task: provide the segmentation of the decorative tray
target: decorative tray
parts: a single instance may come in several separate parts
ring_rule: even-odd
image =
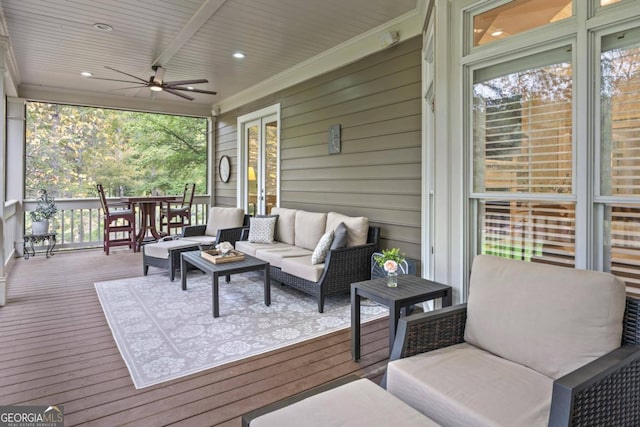
[[[201,257],[215,264],[227,263],[230,262],[241,261],[245,259],[245,255],[241,252],[234,250],[223,256],[218,250],[202,250],[201,253]]]

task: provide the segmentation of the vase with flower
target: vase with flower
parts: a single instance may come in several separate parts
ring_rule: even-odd
[[[405,257],[400,252],[399,248],[394,248],[390,249],[384,249],[381,253],[374,255],[374,259],[377,264],[385,270],[387,278],[387,286],[392,287],[397,287],[398,270],[403,268],[401,266],[405,261]]]

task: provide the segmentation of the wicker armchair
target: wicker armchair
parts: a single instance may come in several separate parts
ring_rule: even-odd
[[[624,315],[621,347],[553,381],[548,426],[640,425],[640,327],[640,300],[628,296]],[[464,304],[427,313],[413,315],[400,320],[390,362],[465,342],[465,329],[467,322],[467,305]],[[528,331],[521,331],[525,336]]]

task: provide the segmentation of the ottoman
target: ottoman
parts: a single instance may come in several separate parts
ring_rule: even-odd
[[[169,269],[169,277],[172,282],[175,278],[175,272],[180,266],[180,252],[195,250],[199,249],[200,243],[184,239],[176,239],[174,240],[169,240],[148,244],[143,246],[143,273],[146,277],[148,273],[149,266],[165,269]]]
[[[319,388],[320,393],[306,392],[243,415],[243,426],[256,427],[295,427],[358,426],[377,427],[400,426],[404,427],[425,426],[436,426],[439,425],[368,379],[357,379],[333,388],[325,386]],[[287,401],[295,402],[283,407]],[[338,384],[345,382],[341,380]]]

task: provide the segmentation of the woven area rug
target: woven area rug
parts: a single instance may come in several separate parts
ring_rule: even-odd
[[[350,327],[350,298],[348,294],[326,298],[324,313],[318,313],[316,298],[274,283],[271,288],[271,306],[265,306],[262,277],[257,272],[233,275],[229,284],[220,279],[220,317],[214,319],[212,315],[212,294],[211,277],[197,272],[190,272],[188,279],[188,290],[182,292],[179,279],[171,283],[166,275],[158,275],[95,283],[96,290],[117,345],[128,368],[136,388],[141,388],[177,378]],[[362,322],[370,321],[388,315],[386,307],[371,304],[362,307]]]

